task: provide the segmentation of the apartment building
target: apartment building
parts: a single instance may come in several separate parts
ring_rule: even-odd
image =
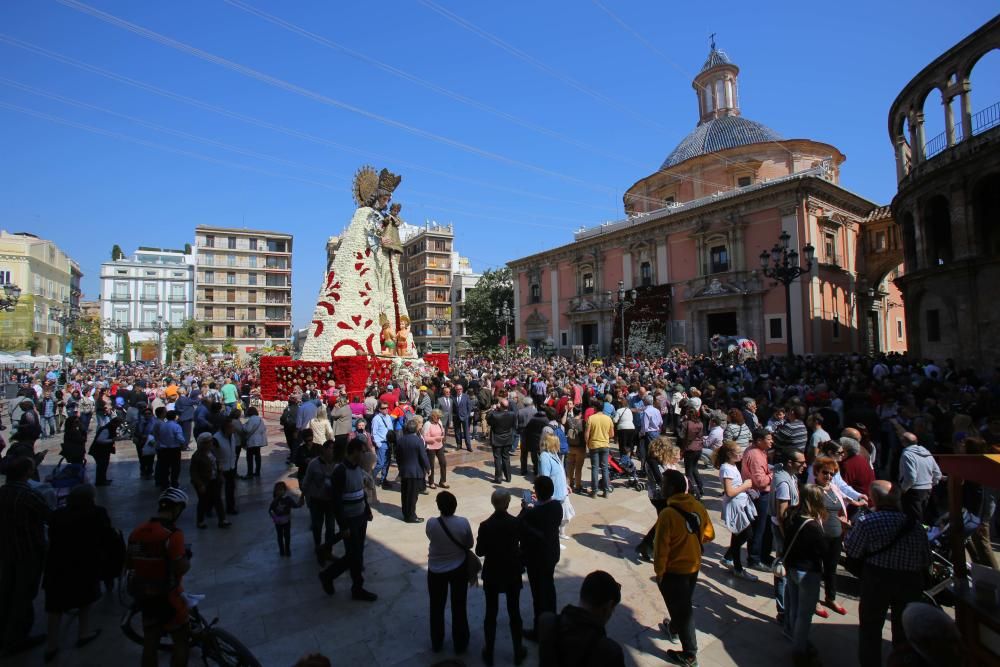
[[[451,303],[454,232],[452,224],[442,225],[427,221],[424,226],[400,231],[404,249],[402,277],[405,283],[407,305],[411,318],[411,330],[418,353],[449,350],[452,330],[452,307]]]
[[[76,282],[76,295],[73,285],[82,275],[77,264],[53,242],[26,232],[10,233],[0,229],[0,286],[17,286],[22,290],[14,311],[0,314],[0,350],[12,352],[28,350],[38,355],[60,354],[60,340],[63,333],[63,327],[53,320],[54,309],[67,309],[72,301],[79,298],[79,283]]]
[[[292,334],[292,235],[279,232],[199,225],[196,229],[195,315],[209,344],[221,347],[229,341],[235,345],[238,354],[243,355],[267,343],[291,344]]]
[[[123,359],[124,332],[128,333],[128,343],[136,348],[129,358],[148,360],[159,358],[165,362],[164,338],[169,327],[179,327],[194,316],[194,255],[181,250],[140,246],[132,256],[106,262],[101,265],[100,314],[105,341],[112,351],[104,356],[108,359]]]
[[[473,271],[469,258],[459,256],[458,253],[454,253],[453,260],[454,271],[452,277],[451,304],[453,318],[451,319],[452,353],[458,352],[460,343],[470,343],[470,337],[467,331],[464,305],[467,292],[476,286],[482,275]]]

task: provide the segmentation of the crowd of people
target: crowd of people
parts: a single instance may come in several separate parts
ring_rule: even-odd
[[[666,652],[672,664],[697,665],[697,645],[692,600],[703,565],[704,547],[723,525],[731,539],[719,561],[737,588],[765,579],[773,582],[774,616],[790,642],[794,665],[823,664],[810,639],[813,618],[849,614],[837,598],[845,566],[860,580],[858,663],[882,665],[881,636],[888,613],[895,652],[918,664],[938,664],[909,627],[932,626],[950,638],[949,620],[919,606],[930,556],[927,530],[947,509],[935,454],[1000,453],[1000,369],[969,369],[899,356],[797,357],[733,365],[681,354],[661,359],[472,358],[456,360],[449,372],[351,393],[336,383],[296,387],[277,417],[285,442],[269,443],[254,371],[212,366],[38,372],[23,381],[10,416],[12,432],[3,465],[9,481],[0,491],[0,540],[11,534],[22,544],[29,534],[12,524],[6,512],[30,513],[35,565],[25,564],[25,547],[0,546],[0,603],[4,610],[29,608],[43,573],[44,531],[55,519],[49,502],[39,502],[36,442],[61,433],[63,459],[84,466],[88,452],[95,462],[95,486],[107,486],[109,459],[125,433],[134,445],[140,476],[163,491],[154,524],[135,530],[128,541],[129,567],[163,557],[163,533],[180,533],[173,522],[189,501],[183,487],[197,496],[196,526],[205,530],[211,517],[225,530],[237,513],[238,480],[260,478],[262,448],[285,445],[289,470],[276,479],[269,511],[281,556],[291,556],[292,510],[306,505],[321,587],[332,596],[338,576],[350,572],[352,599],[374,603],[378,596],[364,587],[364,551],[368,524],[385,508],[378,495],[399,490],[399,519],[425,525],[431,649],[443,651],[446,607],[450,605],[453,649],[463,654],[472,638],[466,612],[469,581],[481,575],[486,602],[483,660],[492,665],[500,594],[505,594],[516,663],[526,658],[525,640],[539,642],[538,656],[560,656],[553,664],[624,664],[624,652],[603,630],[622,594],[612,575],[596,571],[583,582],[579,603],[558,610],[554,580],[576,497],[607,498],[620,484],[644,481],[652,507],[648,531],[634,547],[636,559],[651,561],[667,615],[659,629],[677,647]],[[476,442],[492,450],[493,514],[476,530],[458,511],[459,498],[448,489],[449,458]],[[969,557],[976,563],[996,568],[991,536],[996,530],[996,490],[965,484]],[[0,620],[4,650],[17,651],[30,644],[30,617],[9,610]],[[161,634],[184,626],[183,602],[147,613],[158,619]],[[519,498],[520,513],[509,513],[514,474],[531,481],[533,492]],[[175,545],[168,560],[178,563],[169,599],[176,601],[188,557]],[[519,592],[526,572],[532,600],[532,624],[522,627]],[[439,515],[426,520],[417,514],[418,497],[433,490]],[[94,494],[76,490],[72,507],[94,506]],[[705,503],[718,489],[722,512],[710,514]],[[193,446],[186,480],[181,478],[183,452]],[[957,644],[942,649],[961,664]],[[80,646],[93,635],[81,621]]]

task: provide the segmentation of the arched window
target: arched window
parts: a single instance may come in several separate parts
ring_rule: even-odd
[[[939,195],[931,198],[926,207],[923,218],[924,237],[927,244],[925,249],[928,266],[932,267],[945,264],[952,260],[952,234],[949,203],[944,196]]]
[[[645,261],[640,264],[640,286],[651,286],[653,283],[652,267],[650,262]]]

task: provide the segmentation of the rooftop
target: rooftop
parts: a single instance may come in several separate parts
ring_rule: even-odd
[[[725,115],[700,124],[689,134],[685,137],[667,157],[660,169],[667,169],[697,156],[714,153],[735,147],[782,140],[781,135],[760,123],[737,115]]]

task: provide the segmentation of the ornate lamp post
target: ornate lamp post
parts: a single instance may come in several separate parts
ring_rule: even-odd
[[[450,321],[443,318],[439,317],[434,319],[429,322],[437,329],[439,338],[444,336],[444,332],[450,325]]]
[[[69,301],[64,301],[62,307],[54,308],[50,310],[50,319],[61,325],[60,344],[61,370],[65,371],[66,340],[68,332],[68,328],[78,321],[80,314],[78,309],[71,307]]]
[[[163,364],[165,360],[163,346],[163,336],[170,328],[169,324],[162,315],[158,315],[153,323],[153,327],[157,336],[158,344],[158,361]]]
[[[626,343],[624,314],[627,309],[634,306],[637,298],[637,290],[633,289],[627,291],[624,286],[624,281],[620,280],[618,283],[617,300],[611,302],[614,312],[620,317],[621,325],[621,357],[624,358],[627,350]],[[609,300],[612,298],[612,293],[607,293]],[[629,297],[628,301],[625,297]]]
[[[124,361],[123,337],[127,334],[130,329],[127,323],[120,320],[106,320],[101,328],[107,330],[116,335],[116,356],[121,353]],[[118,349],[123,350],[118,353]]]
[[[3,285],[3,292],[4,296],[0,299],[0,311],[10,312],[14,310],[21,294],[21,289],[15,284]]]
[[[513,314],[509,304],[505,302],[502,307],[498,307],[495,311],[497,321],[502,325],[503,337],[507,339],[507,349],[510,349],[511,342],[509,339],[509,327],[513,322]]]
[[[811,244],[806,244],[802,249],[804,263],[799,265],[799,252],[793,248],[789,249],[790,236],[784,229],[779,236],[779,242],[774,245],[770,251],[762,251],[760,258],[761,267],[765,276],[774,280],[784,285],[786,305],[786,319],[787,357],[794,358],[793,342],[791,332],[791,307],[790,284],[801,275],[809,272],[812,268],[815,249]]]

